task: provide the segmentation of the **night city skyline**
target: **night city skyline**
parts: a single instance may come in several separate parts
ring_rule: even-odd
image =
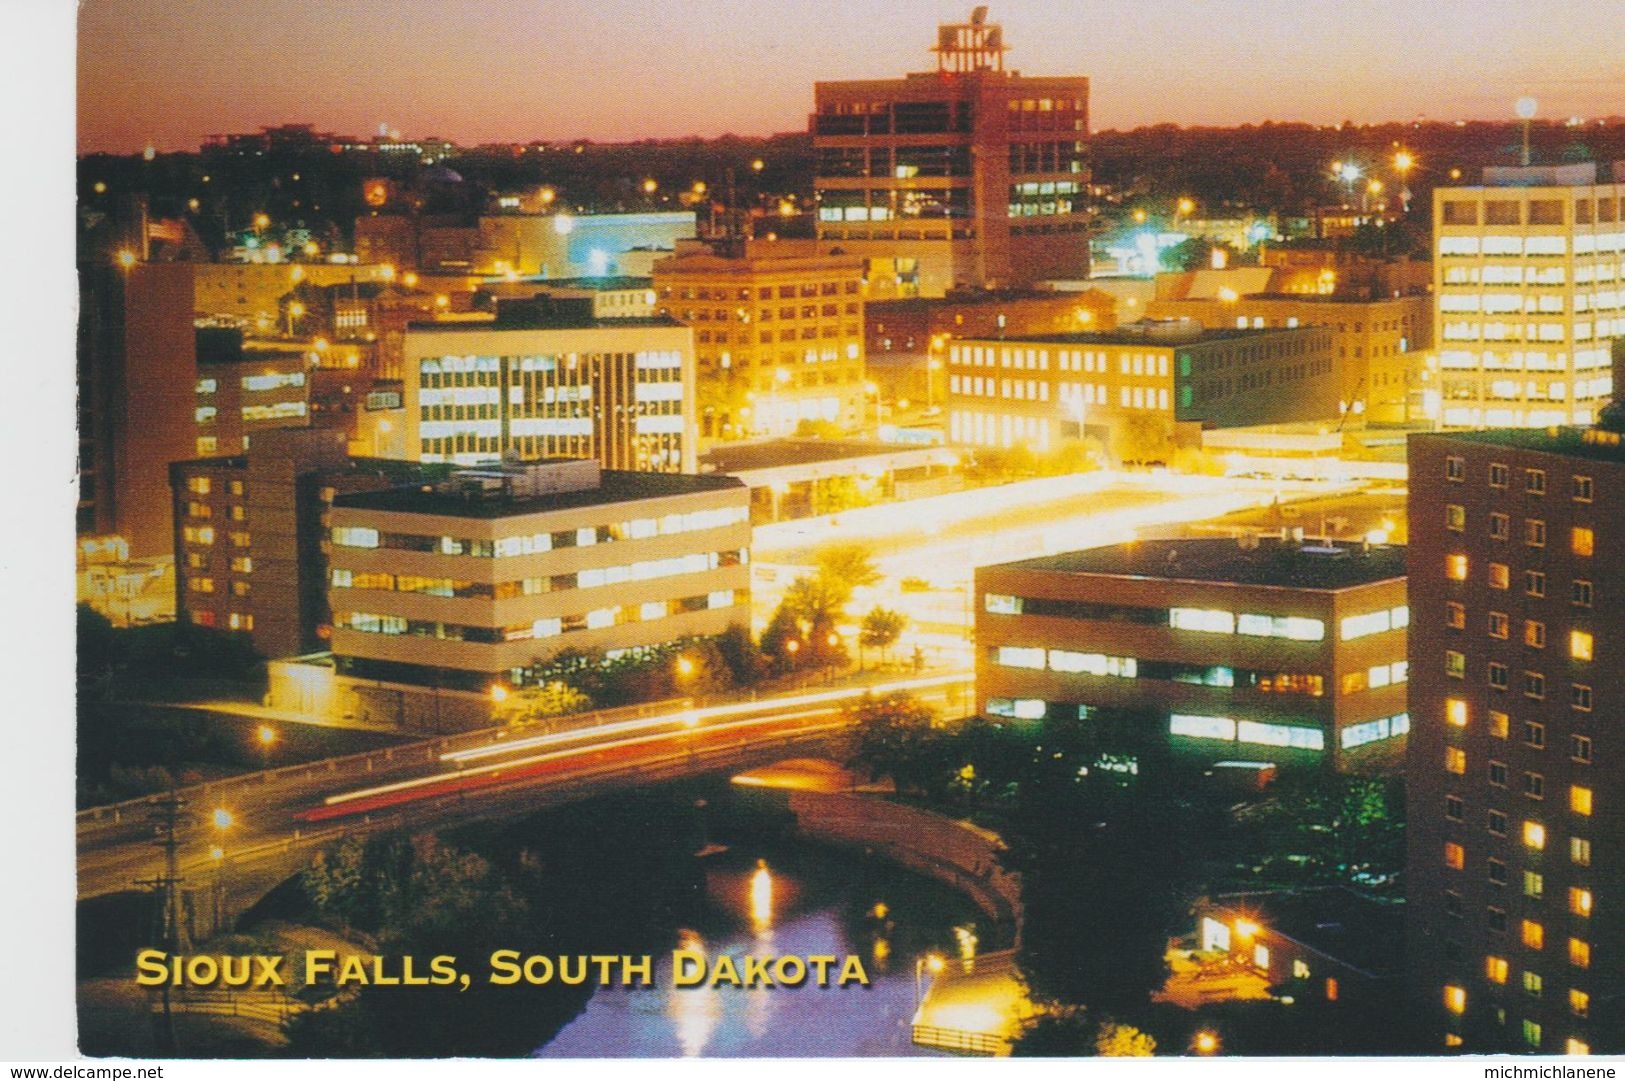
[[[195,149],[207,134],[294,122],[365,137],[382,123],[411,137],[441,137],[461,144],[586,139],[603,142],[778,133],[803,129],[815,80],[877,78],[931,67],[925,35],[876,31],[963,17],[958,3],[916,0],[884,7],[864,2],[752,5],[713,0],[678,7],[617,0],[583,9],[524,9],[485,0],[415,0],[390,7],[388,18],[356,0],[316,6],[277,0],[248,9],[212,0],[186,5],[148,5],[129,0],[91,0],[80,8],[78,106],[80,152]],[[1617,111],[1617,88],[1625,82],[1625,23],[1594,18],[1594,6],[1573,0],[1543,3],[1540,19],[1514,0],[1436,2],[1420,10],[1402,0],[1380,0],[1347,17],[1313,5],[1226,0],[1104,9],[1016,0],[994,10],[1013,44],[1008,64],[1032,76],[1088,71],[1094,87],[1093,131],[1155,124],[1230,125],[1270,120],[1322,124],[1505,119],[1518,96],[1535,95],[1545,119],[1594,118]],[[1586,25],[1586,50],[1574,51],[1572,27]]]
[[[19,248],[70,257],[71,345],[17,349],[20,413],[39,370],[72,378],[73,605],[49,597],[70,662],[42,708],[13,706],[18,728],[74,741],[16,822],[52,825],[75,865],[48,900],[70,923],[71,1057],[157,1060],[400,1060],[821,1060],[987,1058],[1165,1058],[1164,1073],[1234,1056],[1261,1078],[1305,1060],[1597,1055],[1607,1071],[1542,1065],[1547,1079],[1612,1078],[1625,1050],[1625,277],[1625,22],[1589,0],[1371,0],[1358,6],[1267,0],[802,0],[511,4],[508,0],[85,0],[77,9],[77,130],[58,120],[74,234]],[[66,550],[66,536],[34,540],[38,503],[13,500],[31,548]],[[12,472],[69,488],[27,442]],[[19,298],[53,291],[22,255]],[[15,199],[23,225],[68,219]],[[20,602],[13,637],[47,636]]]

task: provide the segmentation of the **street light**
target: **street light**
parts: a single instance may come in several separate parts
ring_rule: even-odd
[[[261,231],[269,227],[271,222],[269,216],[262,212],[255,214],[253,221],[253,226],[256,231]]]
[[[139,261],[138,257],[134,251],[130,249],[121,249],[116,256],[116,262],[123,269],[127,270],[132,268]]]
[[[234,816],[226,808],[216,808],[212,813],[212,821],[214,826],[218,829],[222,831],[230,829],[234,824]]]
[[[934,976],[941,973],[946,965],[942,955],[935,953],[929,953],[916,959],[915,970],[915,1000],[917,1012],[922,1003],[922,977],[923,971],[928,969]]]
[[[1220,1047],[1220,1041],[1216,1033],[1209,1030],[1202,1030],[1197,1033],[1193,1041],[1193,1047],[1199,1054],[1208,1055],[1216,1053]]]
[[[271,747],[278,741],[278,734],[276,729],[266,723],[258,726],[256,733],[256,738],[261,752],[262,766],[266,764]]]

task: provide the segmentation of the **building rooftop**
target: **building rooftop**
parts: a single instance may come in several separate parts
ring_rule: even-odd
[[[549,289],[580,289],[598,292],[637,289],[647,289],[652,287],[652,278],[648,277],[617,275],[594,277],[552,278],[526,279],[526,284],[534,285],[543,292]]]
[[[727,474],[821,461],[830,461],[890,455],[909,448],[890,443],[860,440],[835,440],[811,438],[783,438],[716,448],[700,456],[700,468],[709,473]]]
[[[372,492],[338,495],[333,502],[336,507],[479,519],[497,519],[580,507],[595,506],[735,489],[745,492],[745,484],[732,476],[672,474],[603,470],[597,488],[556,492],[531,498],[476,499],[429,484]]]
[[[1502,429],[1440,433],[1418,433],[1410,438],[1417,439],[1460,441],[1607,462],[1625,462],[1625,435],[1608,429],[1593,427],[1553,427],[1526,429]]]
[[[1257,548],[1243,548],[1235,539],[1183,538],[1170,540],[1147,540],[1003,564],[999,568],[1074,574],[1101,575],[1327,591],[1343,589],[1404,576],[1406,572],[1404,546],[1343,546],[1290,542],[1261,538]]]
[[[1313,328],[1276,328],[1254,329],[1228,328],[1205,328],[1189,320],[1164,320],[1150,323],[1144,322],[1123,326],[1111,331],[1050,334],[1013,334],[1001,338],[985,337],[966,337],[963,341],[1011,341],[1079,345],[1176,347],[1227,341],[1245,340],[1269,335],[1290,334]]]
[[[1263,926],[1325,955],[1377,978],[1399,975],[1403,961],[1403,908],[1378,901],[1340,886],[1287,891],[1227,894],[1214,897],[1214,905],[1245,914]]]

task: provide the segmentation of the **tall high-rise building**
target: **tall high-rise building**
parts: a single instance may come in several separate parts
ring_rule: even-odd
[[[851,430],[865,421],[863,261],[808,240],[740,240],[707,245],[679,243],[676,256],[654,264],[657,309],[694,329],[701,433],[709,437],[792,433],[801,421],[829,421]]]
[[[85,266],[81,267],[79,351],[81,477],[78,529],[81,534],[122,535],[134,559],[165,555],[171,551],[172,524],[167,471],[170,462],[195,456],[194,397],[197,372],[194,327],[192,268],[187,264],[132,263],[128,266]]]
[[[952,287],[1024,285],[1043,278],[1088,276],[1088,216],[1084,205],[1089,176],[1083,153],[1089,122],[1087,77],[1036,78],[1005,70],[1002,27],[985,21],[985,8],[977,8],[969,22],[938,27],[937,70],[893,79],[817,83],[810,126],[816,157],[819,238],[869,260],[870,296],[941,296]]]
[[[1481,186],[1435,188],[1433,205],[1435,323],[1441,384],[1440,420],[1446,428],[1525,427],[1590,423],[1613,394],[1610,342],[1625,336],[1625,214],[1625,163],[1615,163],[1611,182],[1599,183],[1595,162],[1560,166],[1485,168]]]
[[[691,473],[696,453],[693,333],[670,318],[600,320],[591,315],[591,303],[542,299],[532,302],[500,302],[495,321],[415,324],[405,333],[403,366],[404,446],[409,459],[467,465],[490,461],[514,450],[521,458],[580,457],[597,459],[607,469]]]
[[[1625,534],[1618,521],[1625,489],[1625,450],[1618,433],[1599,429],[1556,428],[1413,436],[1410,441],[1409,650],[1411,735],[1408,750],[1407,942],[1414,1004],[1444,1046],[1558,1053],[1625,1051],[1625,740],[1618,718],[1625,693],[1625,626],[1620,607]]]

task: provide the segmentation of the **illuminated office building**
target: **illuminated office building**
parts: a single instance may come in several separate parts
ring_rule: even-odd
[[[1486,168],[1481,186],[1436,188],[1433,207],[1435,322],[1441,385],[1440,420],[1446,428],[1525,427],[1592,423],[1600,407],[1613,397],[1610,345],[1625,333],[1625,163],[1614,164],[1612,183],[1599,183],[1595,162],[1558,166]]]
[[[1083,156],[1088,127],[1088,78],[1081,77],[1036,78],[1005,70],[1002,27],[985,21],[986,8],[977,8],[968,23],[939,26],[936,70],[893,79],[817,83],[810,126],[816,158],[817,236],[869,261],[870,297],[941,296],[952,287],[1025,285],[1040,279],[1088,277],[1088,215],[1083,205],[1090,175]]]
[[[1265,538],[1252,544],[1226,539],[1149,540],[976,569],[977,693],[982,714],[1022,722],[1130,719],[1117,730],[1125,755],[1157,755],[1164,747],[1178,757],[1210,764],[1225,761],[1370,773],[1400,763],[1408,729],[1404,551],[1394,547],[1307,546]]]

